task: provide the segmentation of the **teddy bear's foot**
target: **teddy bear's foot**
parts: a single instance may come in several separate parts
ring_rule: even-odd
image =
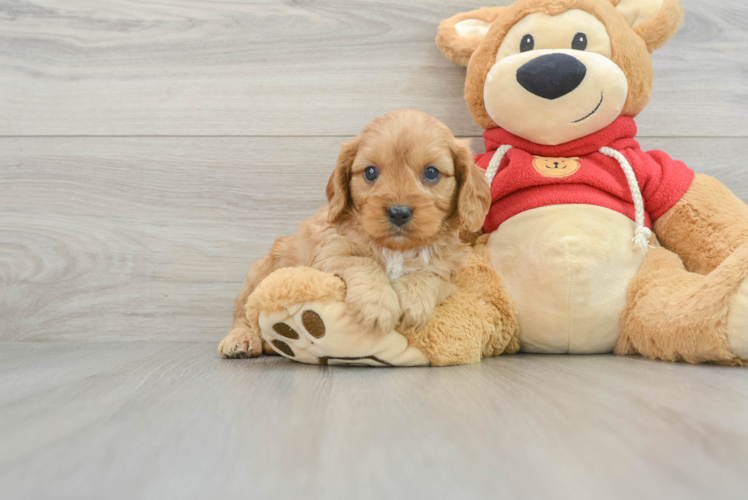
[[[650,249],[640,270],[629,287],[629,303],[622,316],[623,330],[616,347],[616,354],[639,354],[656,359],[694,363],[713,362],[742,366],[748,358],[748,243],[740,247],[719,266],[707,275],[687,272],[679,256],[661,247]]]
[[[280,354],[290,359],[304,363],[330,365],[405,366],[429,365],[428,361],[418,349],[409,346],[406,337],[395,331],[382,335],[374,335],[352,323],[346,316],[345,304],[341,303],[322,304],[313,302],[295,305],[283,311],[260,314],[259,322],[263,337]]]
[[[255,291],[248,302],[247,309],[250,322],[255,322],[264,339],[278,354],[301,363],[331,365],[403,366],[429,365],[429,361],[419,349],[409,346],[407,338],[395,331],[383,334],[374,332],[356,323],[347,313],[345,303],[345,286],[340,279],[310,268],[290,268],[277,271],[266,278]]]

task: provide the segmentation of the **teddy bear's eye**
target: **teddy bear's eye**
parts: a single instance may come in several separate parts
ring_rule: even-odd
[[[584,51],[588,45],[587,34],[579,32],[575,35],[572,44],[572,49]]]
[[[522,39],[520,47],[520,52],[525,52],[533,50],[535,46],[535,41],[533,36],[527,33]]]

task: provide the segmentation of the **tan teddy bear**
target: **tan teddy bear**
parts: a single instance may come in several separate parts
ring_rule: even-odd
[[[740,363],[748,354],[748,207],[715,179],[694,173],[683,164],[658,151],[643,153],[635,139],[636,127],[633,119],[649,102],[653,81],[650,53],[667,42],[680,26],[683,16],[680,0],[519,0],[509,7],[490,7],[457,15],[441,23],[436,41],[447,58],[467,66],[465,98],[476,123],[485,129],[486,154],[476,158],[492,185],[492,207],[485,224],[489,254],[519,312],[521,350],[546,353],[603,353],[636,354],[671,361]]]

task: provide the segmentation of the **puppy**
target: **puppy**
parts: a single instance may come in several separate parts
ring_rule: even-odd
[[[490,190],[482,171],[474,164],[468,142],[457,140],[445,125],[429,115],[411,110],[399,110],[375,119],[354,139],[342,145],[340,154],[326,191],[328,206],[302,224],[296,234],[276,240],[269,254],[253,265],[235,302],[233,328],[218,348],[223,357],[255,357],[264,351],[259,332],[254,331],[245,317],[245,305],[254,288],[273,271],[285,267],[308,266],[339,276],[346,284],[346,307],[359,323],[387,333],[397,326],[402,330],[421,328],[428,322],[434,310],[453,290],[452,282],[468,252],[468,246],[460,240],[460,231],[478,232],[482,226],[490,204]],[[273,350],[265,343],[264,352],[271,354]]]

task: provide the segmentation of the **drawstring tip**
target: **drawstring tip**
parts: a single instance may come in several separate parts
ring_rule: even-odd
[[[645,251],[650,247],[649,242],[653,233],[649,228],[645,227],[640,227],[636,229],[634,238],[633,239],[634,245],[634,249],[640,251]]]

